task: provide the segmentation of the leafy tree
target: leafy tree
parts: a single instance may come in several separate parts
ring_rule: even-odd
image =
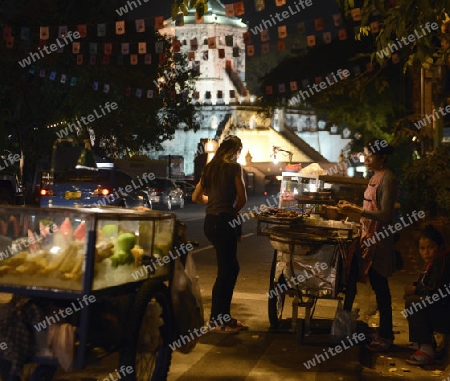
[[[115,23],[118,19],[115,11],[122,3],[118,0],[101,0],[94,2],[87,0],[68,1],[50,0],[17,0],[0,5],[0,27],[12,27],[15,34],[23,26],[31,27],[30,46],[26,50],[20,36],[15,35],[13,49],[8,49],[4,43],[0,44],[0,131],[3,136],[11,136],[7,149],[20,147],[33,162],[36,158],[49,156],[53,142],[59,136],[55,133],[74,123],[80,127],[76,134],[83,139],[93,130],[95,136],[95,149],[102,155],[116,156],[125,153],[131,154],[153,147],[158,147],[161,142],[172,137],[176,128],[181,124],[186,129],[198,129],[195,119],[195,108],[185,93],[193,90],[197,72],[188,68],[186,57],[171,50],[172,41],[154,32],[154,26],[146,23],[146,32],[140,33],[134,32],[134,23],[126,23],[127,31],[125,35],[115,35]],[[68,25],[73,32],[78,24],[88,24],[88,38],[80,40],[85,63],[78,65],[71,44],[65,47],[64,52],[47,54],[24,69],[18,62],[27,57],[30,52],[38,52],[39,26]],[[152,53],[152,63],[143,65],[141,56],[139,65],[131,65],[129,56],[124,56],[123,64],[118,63],[118,46],[123,42],[135,43],[140,41],[147,41],[147,50]],[[107,102],[117,104],[117,109],[104,115],[88,125],[76,122],[96,111],[99,115]],[[113,54],[109,65],[102,65],[104,43],[113,43]],[[89,65],[89,42],[98,42],[98,53],[95,65]],[[166,63],[160,63],[157,55],[153,53],[156,42],[162,42],[166,58]],[[105,37],[97,37],[97,23],[106,22],[107,33]],[[147,98],[145,89],[154,89],[154,96],[151,100]],[[52,82],[47,76],[52,70],[59,75]],[[101,84],[109,84],[110,92],[104,92]],[[136,97],[135,91],[139,88],[143,91],[141,98]],[[67,74],[67,83],[61,83],[61,74]],[[72,77],[78,78],[75,86],[69,85]],[[101,87],[96,91],[92,88],[95,81]],[[46,71],[46,78],[40,78],[41,69]],[[54,43],[55,39],[51,37],[48,43]],[[132,94],[127,88],[134,89]]]

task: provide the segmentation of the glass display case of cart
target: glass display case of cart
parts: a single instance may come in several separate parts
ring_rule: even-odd
[[[150,277],[170,277],[172,261],[167,261],[165,257],[170,256],[174,240],[176,216],[171,213],[149,212],[111,208],[105,209],[91,208],[41,208],[2,206],[0,210],[0,275],[0,289],[26,288],[30,290],[58,290],[84,293],[144,280]]]

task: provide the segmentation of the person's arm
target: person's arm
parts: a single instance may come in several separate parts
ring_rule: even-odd
[[[202,184],[202,177],[196,186],[194,191],[192,195],[192,200],[193,202],[206,205],[208,202],[208,198],[209,197],[205,196],[204,191]]]
[[[243,176],[243,172],[241,167],[239,171],[236,175],[234,179],[236,190],[236,204],[234,208],[235,212],[235,214],[238,214],[241,209],[243,208],[247,201],[247,197],[244,179]]]
[[[383,180],[380,185],[381,189],[381,198],[379,207],[379,211],[370,211],[362,210],[362,216],[365,217],[383,222],[389,222],[392,220],[394,213],[394,208],[398,193],[398,189],[397,182],[394,176],[390,176]]]

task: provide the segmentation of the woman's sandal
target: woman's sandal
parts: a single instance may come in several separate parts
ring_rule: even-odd
[[[233,327],[223,324],[210,329],[210,332],[214,333],[225,334],[233,335],[239,333],[239,331],[237,328]]]
[[[419,349],[412,355],[410,359],[406,360],[407,364],[422,366],[426,365],[430,365],[434,363],[434,357],[424,352]]]
[[[244,331],[245,330],[249,330],[249,326],[245,324],[245,323],[233,318],[231,318],[231,320],[226,324],[229,326],[238,330]]]

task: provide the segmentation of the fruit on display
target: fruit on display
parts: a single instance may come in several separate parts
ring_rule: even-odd
[[[109,225],[104,225],[101,230],[102,233],[105,238],[117,237],[119,230],[119,228],[117,224],[107,224]]]
[[[82,221],[79,225],[75,230],[73,234],[76,239],[80,241],[84,241],[86,236],[86,226],[85,221]]]
[[[130,250],[135,246],[136,242],[136,236],[131,233],[121,233],[117,238],[117,242],[116,249],[114,255],[110,258],[112,267],[116,267],[122,265],[128,264],[134,262],[134,260]]]
[[[67,239],[72,239],[73,230],[72,225],[69,218],[67,217],[66,217],[58,230],[58,232],[62,233],[63,236]]]

